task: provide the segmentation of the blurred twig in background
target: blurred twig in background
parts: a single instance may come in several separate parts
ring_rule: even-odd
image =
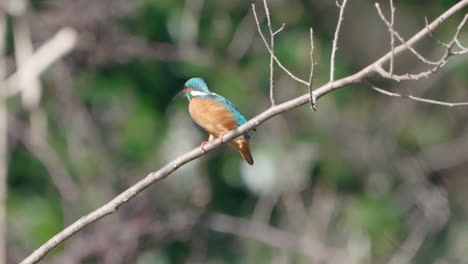
[[[34,52],[28,22],[24,16],[27,9],[27,1],[21,1],[6,1],[1,11],[0,34],[0,52],[2,57],[0,63],[0,77],[2,81],[2,88],[0,92],[0,191],[1,195],[0,204],[0,263],[6,263],[6,251],[5,220],[6,175],[8,170],[8,143],[7,138],[8,130],[15,131],[14,136],[22,134],[22,138],[32,149],[36,148],[39,159],[49,160],[51,152],[45,152],[44,149],[51,149],[47,142],[47,117],[43,110],[39,108],[42,93],[42,89],[39,77],[48,67],[62,57],[72,49],[76,40],[76,34],[71,28],[62,29],[55,37],[48,41],[36,51]],[[17,93],[20,93],[23,107],[29,111],[29,129],[21,129],[17,126],[8,129],[7,99]],[[15,57],[17,68],[16,72],[7,77],[6,60],[7,26],[8,28],[7,11],[12,17]],[[59,183],[67,180],[63,173],[59,175],[51,173],[59,190],[63,190],[64,184]],[[49,162],[52,173],[56,167],[61,167],[61,161],[56,157],[53,162]],[[77,196],[69,189],[61,191],[65,202],[68,195]],[[64,209],[70,208],[70,204],[62,206]],[[62,172],[67,171],[62,168]]]
[[[8,127],[6,99],[5,89],[0,89],[0,263],[6,263],[6,209],[7,183],[8,163],[8,159],[7,155],[8,151],[7,139]],[[0,79],[3,80],[5,76],[6,68],[5,58],[6,40],[7,22],[5,13],[0,9]]]

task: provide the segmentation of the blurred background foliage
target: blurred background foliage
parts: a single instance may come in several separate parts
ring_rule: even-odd
[[[356,85],[330,93],[320,100],[315,113],[305,106],[280,115],[259,126],[252,134],[251,146],[256,165],[248,166],[235,151],[224,147],[188,164],[126,204],[117,212],[77,234],[46,258],[45,263],[435,263],[465,263],[468,258],[468,207],[465,196],[468,186],[468,111],[466,107],[451,108],[386,97],[363,86]],[[7,243],[8,263],[16,263],[56,233],[83,215],[103,204],[134,183],[179,155],[198,146],[207,136],[189,117],[186,101],[170,102],[189,77],[202,76],[212,90],[233,101],[248,119],[269,108],[269,55],[258,34],[251,10],[251,1],[179,0],[34,0],[22,16],[27,19],[34,47],[38,47],[63,26],[70,26],[79,32],[77,47],[62,60],[51,67],[43,77],[43,96],[37,110],[23,110],[17,97],[8,99],[9,111],[16,125],[10,126],[7,210]],[[316,88],[328,81],[329,57],[338,10],[332,0],[270,0],[269,4],[274,28],[286,24],[284,31],[277,35],[276,54],[291,71],[306,79],[309,72],[309,27],[315,31]],[[364,67],[389,50],[389,35],[370,0],[348,2],[337,57],[336,77],[343,77]],[[468,101],[468,65],[466,57],[455,57],[440,73],[423,80],[397,83],[374,77],[371,82],[389,90],[448,101]],[[431,20],[458,1],[454,0],[395,0],[397,28],[406,39],[423,27],[425,15]],[[279,103],[303,94],[308,91],[276,68],[275,73],[275,98]],[[397,73],[418,72],[426,68],[409,53],[396,59]],[[437,38],[447,41],[463,16],[461,11],[434,33]],[[435,59],[443,50],[430,38],[415,46],[426,56]],[[42,111],[46,130],[39,133],[31,121],[31,111]],[[14,64],[14,36],[9,33],[8,59]],[[266,33],[266,23],[262,2],[256,1],[256,7]],[[27,140],[37,133],[44,134],[39,145]],[[388,1],[379,2],[388,12]],[[465,29],[461,39],[468,43]]]

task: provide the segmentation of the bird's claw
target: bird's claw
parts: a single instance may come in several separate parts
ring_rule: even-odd
[[[203,147],[209,142],[211,141],[205,141],[201,143],[200,147],[203,152],[206,152],[205,148]],[[224,139],[223,138],[225,134],[229,132],[228,130],[227,132],[223,132],[219,137],[220,142],[223,143],[224,143]]]
[[[221,143],[224,143],[224,139],[223,138],[225,134],[229,132],[228,130],[227,132],[223,132],[219,137]]]
[[[206,152],[206,149],[205,151],[204,146],[210,141],[205,141],[201,143],[200,147],[203,152]]]

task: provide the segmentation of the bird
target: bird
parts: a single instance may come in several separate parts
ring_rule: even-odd
[[[209,134],[208,140],[201,143],[201,148],[204,152],[204,145],[215,138],[219,138],[222,143],[224,143],[223,136],[228,132],[247,122],[247,120],[241,113],[234,104],[222,96],[210,91],[206,83],[202,78],[194,77],[185,82],[183,90],[174,96],[173,100],[179,99],[185,97],[189,100],[189,112],[192,119]],[[254,161],[251,154],[249,141],[251,136],[247,133],[242,134],[228,143],[228,145],[238,151],[247,162],[248,164],[253,165]]]

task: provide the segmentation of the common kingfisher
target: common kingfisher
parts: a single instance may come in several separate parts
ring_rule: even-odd
[[[203,141],[200,147],[204,150],[204,145],[215,138],[219,138],[223,143],[223,136],[228,132],[247,122],[246,118],[242,115],[235,105],[225,98],[217,94],[210,91],[205,81],[201,78],[190,78],[186,83],[182,91],[175,96],[173,100],[185,97],[189,100],[189,112],[193,120],[202,128],[209,133],[208,141]],[[228,145],[237,150],[251,166],[254,162],[250,150],[249,142],[250,136],[246,133],[229,142]]]

